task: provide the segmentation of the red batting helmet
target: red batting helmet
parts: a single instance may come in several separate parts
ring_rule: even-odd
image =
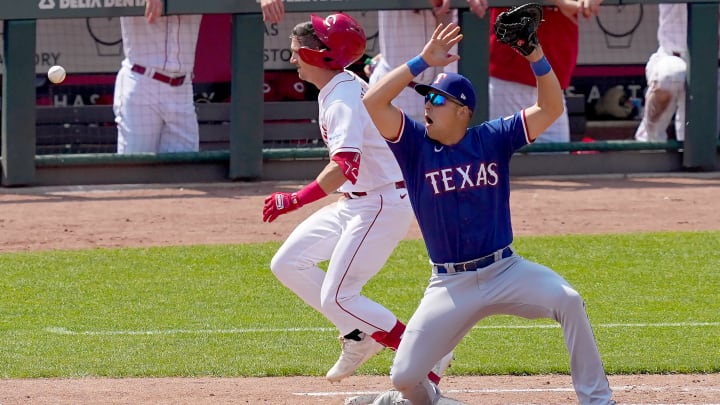
[[[333,70],[345,68],[357,60],[365,53],[366,39],[364,31],[357,21],[345,14],[339,13],[330,15],[324,19],[316,15],[311,15],[311,21],[316,35],[328,49],[316,50],[303,47],[298,52],[303,61],[314,66]]]

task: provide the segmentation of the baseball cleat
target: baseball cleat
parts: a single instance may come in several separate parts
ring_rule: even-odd
[[[376,393],[372,394],[365,394],[344,399],[344,405],[371,405],[376,399],[380,394]]]
[[[392,389],[379,395],[371,405],[413,405],[410,401],[404,398],[400,392],[394,389]],[[442,396],[441,392],[435,384],[431,383],[430,385],[432,389],[431,400],[431,405],[466,405]]]
[[[339,359],[331,369],[327,372],[326,377],[330,382],[338,382],[351,375],[366,361],[381,351],[385,347],[364,333],[360,333],[361,340],[359,341],[348,339],[342,336],[339,338],[342,344],[342,352]]]
[[[403,398],[402,394],[398,391],[393,389],[385,392],[379,395],[371,405],[412,405],[410,401]]]

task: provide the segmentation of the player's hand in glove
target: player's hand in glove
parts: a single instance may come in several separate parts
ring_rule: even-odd
[[[295,210],[301,207],[302,205],[299,201],[297,193],[276,192],[265,198],[263,213],[263,222],[272,222],[279,216]]]
[[[542,5],[534,3],[529,3],[513,8],[498,15],[494,25],[494,31],[499,42],[506,44],[512,47],[524,56],[529,56],[538,45],[537,30],[542,20],[543,14]]]

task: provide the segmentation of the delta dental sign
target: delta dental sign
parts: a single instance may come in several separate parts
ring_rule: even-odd
[[[38,9],[42,10],[65,9],[84,9],[103,8],[126,7],[136,7],[145,6],[146,2],[145,0],[39,0]]]

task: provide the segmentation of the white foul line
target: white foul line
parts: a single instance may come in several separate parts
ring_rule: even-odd
[[[570,387],[557,387],[555,388],[515,388],[493,389],[457,389],[443,390],[443,393],[450,394],[481,393],[533,393],[556,392],[574,392],[574,388]],[[324,397],[331,396],[353,396],[379,394],[382,392],[374,391],[338,391],[334,392],[298,392],[292,394],[299,396]],[[678,388],[676,387],[640,385],[625,385],[621,386],[611,386],[612,391],[619,392],[631,389],[636,392],[668,392]],[[720,392],[720,387],[693,387],[684,386],[679,388],[682,393],[698,392]]]
[[[220,329],[179,329],[135,331],[131,330],[101,331],[76,331],[62,327],[46,327],[44,330],[49,333],[66,335],[169,335],[190,334],[195,335],[273,333],[302,332],[328,332],[335,331],[335,328],[322,327],[298,328],[242,328]],[[671,323],[631,323],[623,324],[619,323],[601,324],[592,325],[594,329],[605,328],[673,328],[696,327],[720,327],[720,322],[679,322]],[[473,328],[482,330],[497,329],[543,329],[560,328],[559,324],[544,324],[540,325],[480,325]]]

